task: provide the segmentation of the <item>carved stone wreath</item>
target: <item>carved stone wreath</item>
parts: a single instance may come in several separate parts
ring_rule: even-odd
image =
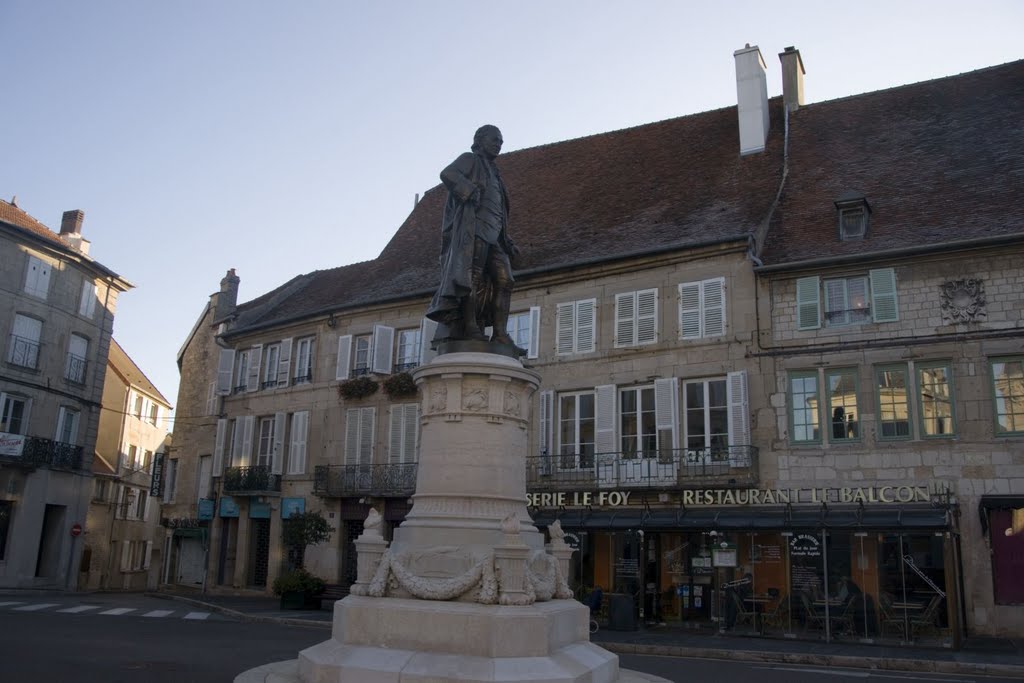
[[[984,287],[984,281],[976,278],[966,278],[943,283],[940,288],[942,318],[945,324],[951,324],[977,322],[987,319],[986,303]]]

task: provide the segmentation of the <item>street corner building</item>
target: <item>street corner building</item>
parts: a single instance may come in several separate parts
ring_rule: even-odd
[[[511,198],[510,234],[522,251],[507,330],[543,383],[520,413],[529,416],[528,504],[539,527],[558,522],[575,549],[569,580],[581,599],[600,585],[608,627],[629,629],[641,623],[814,639],[957,646],[966,634],[1024,635],[1024,352],[1022,348],[1024,221],[1015,201],[1024,194],[1024,151],[1017,122],[1024,105],[1024,62],[808,105],[803,100],[804,60],[793,47],[780,54],[784,93],[768,98],[764,54],[752,46],[736,51],[736,106],[503,154],[497,161]],[[423,317],[437,284],[443,187],[428,190],[377,259],[294,277],[275,290],[239,304],[240,277],[231,269],[204,307],[180,352],[179,412],[192,416],[173,433],[178,496],[165,513],[170,581],[215,590],[266,589],[288,564],[281,523],[295,511],[321,511],[333,529],[331,541],[306,549],[306,566],[344,594],[357,575],[354,546],[370,508],[380,514],[385,538],[403,521],[415,489],[420,414],[436,397],[420,395],[408,372],[432,359],[433,323]]]
[[[133,287],[126,279],[89,257],[89,241],[82,236],[83,211],[64,211],[59,234],[25,212],[15,201],[0,201],[0,326],[2,330],[0,373],[0,588],[76,589],[83,550],[91,530],[87,522],[94,484],[93,474],[114,316],[119,295]]]

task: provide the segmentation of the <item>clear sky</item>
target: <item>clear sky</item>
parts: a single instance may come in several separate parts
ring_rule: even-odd
[[[736,104],[733,51],[749,43],[760,47],[768,66],[769,96],[781,93],[778,53],[791,44],[800,49],[806,69],[805,94],[810,103],[959,73],[1024,58],[1024,1],[1007,1],[699,2],[518,0],[514,2],[285,0],[0,0],[0,72],[4,93],[0,107],[0,195],[56,230],[64,210],[82,208],[92,256],[137,285],[121,297],[114,330],[117,340],[173,404],[177,396],[176,353],[228,267],[241,277],[240,302],[254,298],[299,274],[374,258],[411,211],[415,196],[437,184],[439,170],[470,146],[473,130],[485,122],[502,127],[505,152]]]

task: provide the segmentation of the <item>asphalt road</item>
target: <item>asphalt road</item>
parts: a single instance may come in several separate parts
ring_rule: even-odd
[[[297,651],[329,638],[328,630],[274,624],[238,622],[221,615],[204,613],[189,606],[152,597],[113,595],[67,597],[0,597],[0,680],[4,683],[72,682],[95,683],[226,683],[243,671],[265,663],[296,658]],[[875,683],[926,681],[934,683],[960,683],[977,680],[981,683],[1008,683],[1010,679],[966,677],[797,666],[669,657],[621,656],[621,666],[654,674],[678,683],[720,683],[724,681],[804,683],[846,679],[869,679]]]

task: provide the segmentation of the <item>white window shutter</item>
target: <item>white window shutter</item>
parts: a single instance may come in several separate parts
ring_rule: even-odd
[[[373,460],[373,450],[375,434],[375,419],[376,409],[373,407],[365,407],[360,410],[360,442],[359,446],[360,458],[360,464],[372,464]]]
[[[751,446],[751,436],[747,375],[746,370],[727,373],[728,435],[730,446]],[[738,449],[731,449],[730,462],[735,466],[749,466],[753,464],[747,460],[749,451]]]
[[[820,288],[818,275],[797,279],[796,284],[797,310],[797,327],[801,330],[817,329],[821,327],[820,314]]]
[[[218,419],[216,426],[215,446],[214,451],[212,476],[219,477],[223,469],[224,463],[225,444],[227,433],[227,419]]]
[[[527,359],[535,359],[539,357],[540,339],[541,311],[540,307],[533,306],[529,310],[529,341]]]
[[[120,569],[122,572],[126,572],[130,570],[130,542],[126,540],[121,540],[121,552]]]
[[[346,411],[346,431],[345,464],[349,465],[358,464],[359,460],[359,443],[360,409],[354,408]]]
[[[250,415],[239,418],[242,422],[242,431],[241,450],[239,454],[234,454],[239,456],[239,462],[236,464],[241,467],[249,466],[251,461],[252,447],[255,424],[255,416]]]
[[[286,387],[289,383],[289,376],[291,365],[291,359],[293,343],[293,337],[282,340],[280,347],[280,354],[278,366],[277,383],[277,387]]]
[[[405,432],[404,436],[405,458],[406,463],[418,462],[418,443],[420,412],[420,407],[418,403],[405,405],[405,411],[404,428]]]
[[[679,448],[678,431],[678,378],[655,379],[655,419],[657,432],[669,431],[670,435],[669,444],[673,451]],[[659,443],[664,444],[665,442],[659,435]]]
[[[374,373],[381,374],[391,374],[393,365],[394,335],[394,328],[382,325],[375,325],[373,336],[373,356],[372,369]]]
[[[403,440],[404,432],[403,427],[404,409],[404,405],[392,405],[390,411],[389,440],[389,453],[388,455],[390,464],[400,464],[403,460]]]
[[[284,440],[286,425],[286,414],[282,412],[277,412],[275,416],[271,463],[271,473],[279,475],[283,473],[284,445]]]
[[[96,302],[98,298],[97,286],[93,282],[86,280],[83,284],[80,301],[79,314],[87,318],[92,318],[94,314]]]
[[[263,344],[252,346],[249,356],[249,366],[246,381],[246,391],[249,392],[257,391],[260,387],[260,369],[262,358]]]
[[[306,448],[308,436],[309,411],[302,411],[292,414],[291,431],[291,442],[289,450],[289,457],[288,474],[304,474],[306,465]]]
[[[595,427],[595,449],[598,454],[617,453],[618,449],[616,434],[616,407],[617,389],[615,385],[602,385],[595,387],[596,402]]]
[[[216,391],[218,395],[225,396],[231,394],[231,386],[235,355],[234,349],[220,349],[216,385]]]
[[[576,351],[581,353],[592,352],[596,347],[596,298],[577,302],[576,319]]]
[[[575,302],[557,304],[556,327],[556,352],[559,354],[571,354],[574,350],[575,322]]]
[[[336,380],[344,380],[350,378],[351,358],[352,335],[344,335],[339,337],[338,342],[337,363]]]
[[[637,305],[636,344],[649,344],[658,342],[658,289],[650,289],[637,292]]]
[[[679,305],[680,339],[698,339],[702,336],[701,319],[701,287],[699,281],[689,283],[680,283],[679,288]]]
[[[724,278],[702,281],[703,337],[712,337],[725,335],[726,328]]]
[[[898,303],[895,273],[893,268],[869,270],[871,292],[871,302],[872,316],[875,323],[899,321]]]
[[[153,497],[147,495],[144,507],[142,520],[144,521],[149,519]]]
[[[438,323],[428,318],[423,318],[421,323],[420,358],[420,365],[424,365],[430,362],[438,353],[431,347],[431,343],[435,335]]]
[[[636,292],[615,294],[615,326],[614,347],[624,347],[636,345]]]
[[[143,563],[142,569],[147,570],[150,568],[153,545],[153,541],[146,541],[145,548]]]

